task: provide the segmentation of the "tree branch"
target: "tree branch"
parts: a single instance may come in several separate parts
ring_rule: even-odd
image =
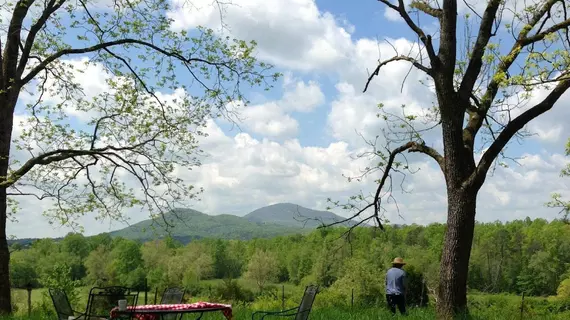
[[[381,191],[384,187],[389,176],[391,170],[394,170],[393,166],[395,158],[398,154],[400,154],[407,150],[409,152],[418,152],[426,154],[435,160],[442,169],[444,166],[444,158],[434,149],[428,146],[427,147],[423,141],[419,142],[411,141],[403,145],[392,150],[389,155],[383,174],[380,180],[372,203],[370,203],[351,216],[343,220],[326,225],[328,227],[350,221],[360,216],[362,213],[370,208],[374,207],[374,213],[370,216],[355,225],[350,227],[351,229],[373,218],[382,230],[384,229],[379,216],[381,204]]]
[[[19,0],[15,5],[8,29],[6,38],[7,40],[5,46],[2,68],[2,72],[4,76],[4,86],[8,87],[10,82],[17,80],[17,71],[19,51],[19,47],[21,43],[21,33],[23,22],[26,17],[30,7],[31,7],[36,0]]]
[[[483,155],[476,169],[467,180],[462,187],[469,188],[478,188],[484,183],[488,170],[501,151],[515,134],[531,121],[546,112],[550,110],[559,99],[570,87],[570,80],[566,79],[558,83],[558,84],[543,101],[524,112],[507,124],[495,140]]]
[[[457,37],[456,33],[457,27],[457,0],[443,0],[443,13],[441,18],[440,37],[438,58],[442,65],[441,81],[438,81],[446,88],[444,89],[449,94],[454,93],[453,81],[453,77],[455,70],[456,63]]]
[[[30,81],[40,72],[44,69],[52,62],[65,55],[76,54],[81,54],[93,52],[116,46],[128,44],[138,44],[156,51],[168,57],[171,57],[179,60],[187,64],[194,62],[199,62],[214,66],[224,66],[230,68],[225,62],[213,62],[198,58],[186,58],[179,53],[166,50],[148,42],[140,40],[127,38],[128,39],[123,39],[101,43],[90,47],[71,49],[64,49],[53,54],[45,59],[28,73],[21,81],[21,85],[24,85]]]
[[[393,57],[384,61],[380,62],[372,74],[370,74],[366,82],[363,92],[366,92],[370,83],[374,77],[379,75],[379,72],[382,67],[392,62],[399,61],[407,61],[412,63],[412,65],[429,75],[432,75],[432,69],[424,66],[419,62],[415,59],[411,57],[402,55],[397,56]]]
[[[547,36],[560,30],[569,28],[570,26],[570,19],[568,19],[556,24],[555,24],[549,28],[548,28],[542,32],[536,33],[535,35],[521,39],[520,40],[522,45],[525,46],[539,41],[544,39]]]
[[[442,10],[440,9],[431,7],[428,3],[416,0],[415,0],[410,3],[410,7],[414,8],[421,11],[426,14],[438,19],[440,19],[442,15]]]
[[[55,2],[59,0],[50,0],[39,19],[31,27],[29,32],[23,49],[21,55],[17,70],[17,78],[20,78],[24,71],[26,67],[30,54],[33,45],[37,34],[46,23],[50,16],[62,6],[65,2],[65,0],[61,0],[57,3]]]
[[[405,5],[403,0],[398,0],[398,5],[391,4],[389,0],[377,0],[386,5],[393,10],[397,11],[407,24],[418,36],[426,48],[430,60],[432,68],[439,64],[439,60],[434,50],[431,37],[430,35],[426,35],[424,31],[413,21],[409,15],[406,10]]]
[[[50,151],[32,158],[27,161],[18,169],[11,173],[9,178],[0,184],[3,187],[9,187],[16,183],[19,178],[23,176],[31,170],[37,165],[46,165],[54,162],[66,160],[74,157],[87,156],[94,156],[111,153],[115,156],[120,157],[114,152],[127,151],[131,151],[147,144],[155,140],[157,136],[163,133],[163,131],[159,131],[150,138],[137,144],[131,146],[123,147],[107,146],[102,148],[98,148],[86,150],[74,149],[61,149]]]
[[[501,80],[501,75],[507,72],[511,66],[518,57],[523,48],[538,41],[542,40],[545,36],[539,37],[534,36],[527,39],[528,33],[531,31],[558,0],[548,0],[543,7],[536,11],[531,20],[520,32],[509,53],[501,59],[496,72],[492,77],[485,93],[480,100],[480,112],[471,114],[467,123],[463,131],[464,144],[469,146],[473,149],[475,137],[483,124],[485,116],[491,107],[494,100],[498,92]]]
[[[499,7],[501,3],[501,0],[493,0],[489,2],[482,18],[478,36],[471,54],[471,58],[461,83],[459,91],[459,95],[462,100],[466,100],[468,96],[472,93],[475,84],[479,76],[483,63],[482,59],[487,45],[492,35],[492,27]]]

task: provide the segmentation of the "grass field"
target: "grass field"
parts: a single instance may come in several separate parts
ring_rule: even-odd
[[[522,318],[520,310],[521,302],[521,297],[515,295],[501,294],[497,295],[481,294],[472,294],[469,299],[470,303],[471,319],[537,319],[555,320],[570,319],[570,302],[563,302],[547,298],[531,297],[526,298]],[[325,301],[319,301],[319,297],[327,300],[327,295],[319,294],[310,317],[311,320],[322,320],[343,319],[352,320],[385,319],[392,318],[391,314],[385,309],[384,305],[375,308],[349,307],[325,307],[321,306]],[[0,320],[21,320],[25,319],[36,320],[49,319],[40,314],[40,306],[44,298],[45,289],[36,289],[32,291],[32,297],[33,313],[31,317],[27,317],[27,291],[15,289],[12,294],[17,310],[15,316],[10,318],[0,318]],[[247,306],[239,305],[234,305],[234,320],[240,320],[251,319],[252,312],[259,309],[279,310],[280,301],[275,301],[270,308],[264,304],[255,303]],[[407,319],[435,319],[433,306],[420,309],[410,309]],[[287,307],[299,301],[298,293],[292,293],[299,288],[286,284],[285,291],[287,298]],[[77,304],[78,311],[84,309],[89,291],[88,287],[79,288],[81,300]],[[221,313],[206,314],[202,319],[207,320],[224,319]],[[154,292],[148,292],[148,303],[154,303]],[[204,297],[193,297],[190,301],[209,300]],[[139,304],[144,303],[144,293],[140,293]],[[211,286],[217,285],[219,281],[212,281]],[[188,316],[183,319],[193,319],[197,317]],[[51,308],[51,302],[47,300],[47,306]],[[243,283],[246,287],[249,284]]]
[[[331,320],[335,319],[358,320],[369,320],[388,319],[393,318],[389,312],[381,308],[369,309],[352,309],[329,308],[325,309],[316,309],[311,312],[310,320]],[[499,312],[499,313],[494,312],[490,313],[489,312],[473,311],[470,319],[485,320],[483,319],[496,320],[513,320],[520,319],[520,314],[514,313]],[[435,319],[434,311],[430,309],[411,309],[406,319]],[[536,319],[555,320],[569,319],[569,314],[552,314],[554,315],[525,316],[521,319]],[[234,313],[234,320],[242,320],[251,319],[252,310],[238,309]],[[0,318],[0,320],[22,320],[26,319],[35,320],[46,320],[49,318],[39,315],[34,315],[31,317],[19,315],[19,316]],[[203,320],[223,320],[224,318],[221,313],[204,314]],[[197,317],[186,316],[184,319],[193,319]]]

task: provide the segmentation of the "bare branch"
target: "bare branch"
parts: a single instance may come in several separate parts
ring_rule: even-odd
[[[405,5],[403,0],[398,0],[398,5],[391,4],[389,0],[377,0],[386,5],[393,10],[397,11],[400,15],[405,21],[408,25],[418,36],[426,48],[432,67],[434,67],[439,64],[439,59],[435,53],[430,35],[426,35],[424,31],[413,21],[409,15],[406,10]]]
[[[360,217],[362,213],[371,208],[374,208],[374,213],[370,216],[360,221],[355,225],[349,228],[352,229],[372,219],[378,224],[379,228],[384,229],[379,215],[381,207],[381,193],[389,177],[391,171],[396,170],[393,168],[395,157],[407,150],[409,152],[418,152],[423,153],[433,158],[442,169],[444,165],[444,158],[434,149],[425,145],[423,141],[419,143],[414,141],[411,141],[403,145],[392,150],[390,153],[381,178],[380,179],[374,197],[373,201],[359,210],[354,214],[346,219],[329,224],[323,227],[328,227],[348,222]]]
[[[414,66],[420,70],[424,71],[426,74],[431,75],[432,69],[424,66],[419,62],[413,58],[408,56],[399,55],[394,57],[393,57],[384,61],[380,62],[372,74],[370,74],[366,82],[363,92],[366,92],[370,83],[374,77],[379,75],[379,72],[382,67],[392,62],[399,61],[406,61],[411,62],[413,66]]]

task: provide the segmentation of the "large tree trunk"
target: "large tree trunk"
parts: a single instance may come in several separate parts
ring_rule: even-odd
[[[9,268],[10,258],[10,254],[7,242],[7,189],[4,187],[0,187],[0,314],[7,314],[11,313],[11,292]],[[0,94],[0,183],[4,182],[7,176],[8,170],[10,151],[11,138],[13,126],[13,113],[14,99],[8,98],[9,94]]]
[[[6,188],[0,188],[0,314],[9,314],[11,311],[11,293],[9,269],[10,255],[7,242],[6,225],[6,215],[7,209]]]
[[[467,283],[469,262],[473,238],[475,222],[476,205],[477,191],[448,190],[448,217],[440,269],[440,277],[438,294],[437,313],[439,319],[452,319],[454,315],[462,314],[467,312]]]

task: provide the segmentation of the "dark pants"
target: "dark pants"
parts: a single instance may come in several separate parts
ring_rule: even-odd
[[[397,295],[387,294],[386,297],[388,305],[390,309],[393,314],[396,314],[396,306],[397,306],[401,314],[406,314],[405,304],[405,297],[402,295]]]

